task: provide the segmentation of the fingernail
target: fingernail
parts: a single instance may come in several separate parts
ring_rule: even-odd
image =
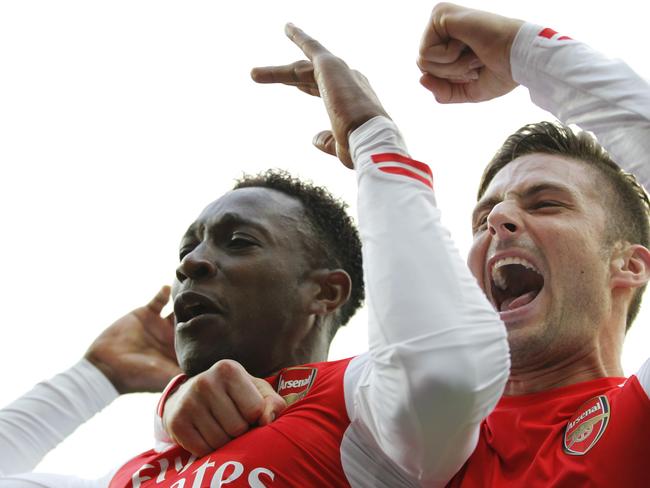
[[[479,73],[476,71],[471,71],[467,73],[466,74],[464,78],[465,78],[469,80],[478,80],[479,78]]]
[[[320,147],[324,147],[327,142],[329,135],[330,134],[326,131],[322,131],[315,135],[312,142],[314,146]]]

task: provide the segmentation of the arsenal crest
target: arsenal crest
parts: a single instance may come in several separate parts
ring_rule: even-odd
[[[582,405],[568,423],[565,429],[563,444],[564,452],[570,455],[584,455],[596,444],[606,430],[610,415],[610,408],[608,400],[606,396],[602,395],[591,399]]]
[[[317,368],[301,367],[294,367],[282,370],[278,382],[277,393],[282,396],[288,405],[290,405],[305,397],[313,384],[317,372]]]

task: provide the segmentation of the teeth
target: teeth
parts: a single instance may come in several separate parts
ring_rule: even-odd
[[[504,275],[501,269],[503,266],[515,264],[521,265],[539,274],[541,274],[535,266],[524,258],[516,257],[506,257],[495,262],[492,268],[492,280],[499,289],[504,290],[507,288],[507,283]]]

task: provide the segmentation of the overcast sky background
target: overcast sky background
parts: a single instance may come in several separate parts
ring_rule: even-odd
[[[401,128],[413,157],[431,164],[435,176],[438,204],[463,256],[471,244],[470,215],[480,171],[506,136],[524,124],[552,117],[530,103],[526,90],[521,88],[502,99],[478,105],[441,106],[418,84],[419,72],[415,64],[419,39],[434,2],[417,2],[330,0],[323,2],[250,0],[245,2],[93,1],[13,1],[0,2],[0,210],[2,218],[0,304],[3,318],[0,358],[2,377],[0,405],[4,405],[42,379],[63,370],[80,358],[91,341],[116,318],[144,303],[164,284],[171,282],[177,262],[177,246],[184,231],[206,204],[228,190],[238,176],[276,166],[325,186],[348,202],[355,214],[356,186],[353,173],[311,147],[312,135],[327,127],[327,117],[320,101],[288,87],[255,85],[248,76],[252,66],[289,63],[302,55],[284,36],[283,25],[291,20],[368,76],[389,113]],[[473,2],[474,6],[543,24],[625,60],[647,78],[650,74],[646,39],[647,19],[636,2],[496,1]],[[46,458],[39,470],[97,477],[119,462],[150,447],[152,418],[157,395],[131,395],[115,402]],[[646,358],[650,336],[650,305],[646,305],[629,335],[624,354],[625,373],[633,373]],[[361,311],[337,337],[330,353],[334,359],[365,351],[365,313]]]

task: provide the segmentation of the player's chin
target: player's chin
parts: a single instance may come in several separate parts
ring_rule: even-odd
[[[191,377],[195,376],[206,371],[214,365],[219,359],[214,351],[208,350],[201,344],[191,343],[189,344],[183,344],[180,348],[177,344],[176,352],[179,365],[185,374]]]

